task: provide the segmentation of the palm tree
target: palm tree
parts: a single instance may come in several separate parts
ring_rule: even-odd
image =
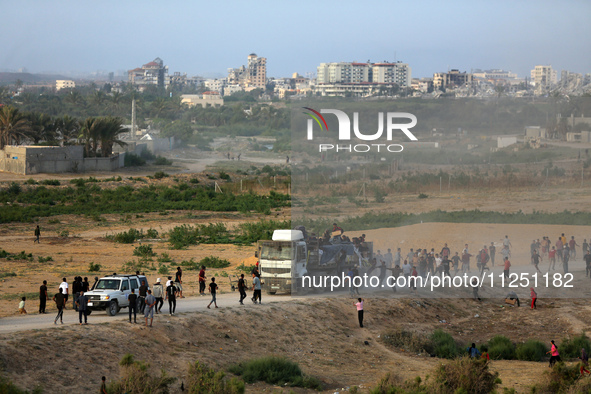
[[[98,122],[96,117],[90,117],[85,119],[80,128],[80,133],[78,138],[84,141],[84,157],[95,157],[98,144]]]
[[[32,141],[33,139],[34,144],[38,144],[42,141],[50,142],[55,140],[56,135],[55,130],[55,125],[53,119],[48,115],[44,113],[31,113],[26,116],[30,123],[30,129],[27,135]]]
[[[58,132],[62,140],[62,144],[66,145],[70,140],[79,138],[80,130],[81,126],[78,120],[68,115],[64,115],[64,116],[55,120],[55,126],[56,132]]]
[[[125,142],[118,139],[119,134],[126,132],[128,130],[122,126],[122,119],[117,117],[106,117],[104,118],[99,118],[98,133],[100,140],[102,157],[111,157],[113,146],[115,144],[122,146],[128,145]]]
[[[31,130],[30,123],[23,114],[21,114],[17,108],[10,106],[4,106],[0,108],[0,149],[4,149],[5,146],[14,143],[19,144],[22,139],[26,138],[26,134]]]

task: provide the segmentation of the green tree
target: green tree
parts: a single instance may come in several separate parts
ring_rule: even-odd
[[[113,145],[117,144],[120,146],[124,146],[127,144],[123,141],[119,140],[119,135],[127,131],[122,125],[122,119],[117,117],[107,117],[103,118],[99,118],[98,131],[98,135],[100,139],[102,157],[110,157],[112,153]]]
[[[17,108],[10,106],[4,106],[0,108],[0,149],[3,149],[7,145],[14,143],[18,144],[25,138],[26,138],[31,129],[30,123],[23,114],[21,114]]]

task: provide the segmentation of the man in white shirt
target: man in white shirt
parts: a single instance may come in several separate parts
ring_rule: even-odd
[[[62,279],[62,283],[59,286],[60,289],[62,289],[62,294],[64,294],[65,301],[67,304],[69,292],[68,291],[68,284],[65,277]],[[64,309],[66,309],[65,305],[64,304]]]
[[[442,258],[438,255],[440,254],[435,254],[435,261],[436,269],[436,273],[440,273],[441,271]]]

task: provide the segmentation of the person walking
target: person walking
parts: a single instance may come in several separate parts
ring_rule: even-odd
[[[84,325],[88,325],[87,319],[88,311],[88,307],[87,305],[89,300],[87,296],[81,291],[76,301],[76,305],[79,313],[79,322],[81,326],[83,324],[82,319],[84,316]]]
[[[210,309],[210,305],[214,302],[215,308],[218,308],[216,298],[217,289],[218,287],[216,283],[215,282],[215,277],[213,277],[211,278],[211,282],[209,285],[209,291],[212,297],[212,299],[208,305],[207,308]]]
[[[184,298],[184,296],[182,294],[183,289],[182,286],[182,270],[180,266],[178,268],[177,266],[177,271],[175,274],[175,286],[177,289],[179,299],[180,298]]]
[[[470,347],[466,349],[470,358],[476,358],[480,357],[481,353],[477,348],[476,349],[475,343],[472,343]]]
[[[536,304],[537,298],[537,294],[534,289],[533,287],[530,287],[531,303],[531,309],[537,309]]]
[[[62,325],[63,323],[63,310],[65,307],[66,303],[66,299],[64,293],[63,295],[63,290],[61,287],[58,289],[58,293],[54,294],[53,300],[56,304],[56,306],[58,310],[58,312],[54,321],[54,324],[57,324],[58,318],[60,321]]]
[[[174,282],[170,281],[170,282],[166,289],[166,299],[168,300],[169,308],[169,313],[172,317],[173,316],[175,315],[176,307],[176,296],[177,290]]]
[[[256,303],[257,305],[257,298],[258,300],[260,305],[262,303],[261,296],[261,282],[259,277],[254,273],[253,274],[253,295],[252,299],[255,305]]]
[[[138,309],[140,313],[144,313],[145,311],[145,307],[146,305],[145,300],[147,296],[148,287],[147,286],[145,280],[141,280],[141,285],[139,288],[138,303],[139,307]]]
[[[149,327],[152,327],[154,315],[154,309],[156,302],[156,298],[152,295],[152,291],[151,290],[147,290],[147,294],[145,298],[145,304],[147,307],[144,314],[146,325],[148,328],[148,319],[150,319],[150,322]]]
[[[199,283],[199,294],[202,296],[206,295],[205,294],[205,285],[206,275],[205,270],[206,272],[206,268],[203,264],[199,273],[198,279]]]
[[[39,296],[39,302],[40,300],[39,307],[39,313],[41,314],[45,314],[46,312],[46,302],[49,298],[48,299],[47,288],[47,282],[45,279],[40,287]]]
[[[137,323],[137,303],[138,297],[136,293],[135,294],[135,289],[131,289],[131,292],[128,297],[129,305],[128,307],[129,311],[129,323],[132,323],[132,312],[133,314],[133,323]]]
[[[39,225],[37,225],[34,232],[35,238],[34,243],[40,243],[40,229]]]
[[[586,270],[586,276],[587,276],[591,277],[591,251],[587,249],[586,253],[583,258],[585,262]]]
[[[540,274],[542,273],[538,267],[540,262],[540,256],[537,251],[538,250],[534,250],[532,257],[532,262],[536,269]]]
[[[495,260],[496,248],[493,241],[491,244],[488,249],[490,249],[489,250],[491,265],[493,268],[495,264]]]
[[[244,274],[241,274],[241,276],[239,280],[238,281],[238,288],[240,295],[239,303],[244,306],[243,301],[247,296],[246,291],[246,286],[244,278]]]
[[[568,265],[570,256],[569,249],[567,245],[564,245],[563,248],[562,258],[563,264],[563,273],[566,274],[569,272],[569,268]]]
[[[62,294],[64,295],[65,301],[67,304],[69,292],[68,284],[66,278],[64,278],[66,277],[62,278],[62,282],[60,283],[59,288],[62,289]],[[64,305],[64,310],[66,307],[66,305]]]
[[[548,251],[549,259],[549,266],[548,271],[549,273],[550,269],[555,270],[556,258],[556,250],[555,246],[552,246],[552,249]]]
[[[358,301],[355,305],[357,309],[358,315],[358,319],[360,328],[363,328],[364,310],[364,301],[362,298],[358,298]]]
[[[156,298],[155,313],[159,314],[163,305],[164,289],[163,285],[161,283],[161,278],[157,278],[157,280],[152,289],[154,297]]]
[[[511,262],[509,261],[508,257],[505,257],[504,260],[504,274],[505,278],[509,279],[509,271],[511,266]]]
[[[478,279],[474,277],[472,280],[471,284],[473,289],[473,299],[476,300],[481,301],[481,299],[479,296],[478,290],[479,288],[478,283]]]
[[[551,350],[545,353],[551,355],[549,363],[549,366],[551,369],[556,362],[560,362],[562,361],[559,354],[557,347],[554,341],[555,340],[551,340]]]
[[[18,309],[20,314],[27,314],[27,312],[25,308],[26,297],[22,297],[20,302],[19,303]]]

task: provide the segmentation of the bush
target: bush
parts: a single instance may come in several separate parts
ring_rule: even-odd
[[[498,360],[504,359],[505,360],[510,360],[515,359],[515,347],[513,343],[506,337],[502,335],[497,335],[488,341],[487,345],[488,347],[488,352],[491,359]]]
[[[487,360],[481,359],[472,359],[466,356],[438,366],[433,375],[434,379],[429,385],[430,392],[445,393],[460,393],[487,394],[493,392],[501,381],[498,378],[498,372],[492,373],[489,370]]]
[[[119,363],[121,367],[121,376],[120,380],[110,383],[107,391],[115,393],[152,393],[169,392],[169,386],[177,379],[166,375],[163,369],[159,377],[149,371],[149,365],[139,361],[135,361],[132,354],[126,354]]]
[[[143,232],[134,228],[130,228],[127,232],[117,233],[113,235],[107,235],[106,238],[112,241],[119,243],[124,243],[128,244],[133,243],[137,240],[144,238]]]
[[[450,359],[454,358],[460,354],[460,351],[455,341],[452,336],[448,333],[440,329],[436,329],[433,333],[430,338],[433,348],[433,352],[437,357],[442,358],[446,358]]]
[[[42,185],[56,186],[60,186],[60,181],[58,180],[53,179],[49,179],[47,180],[41,180],[39,183]]]
[[[161,156],[157,156],[153,163],[155,165],[172,165],[172,161],[166,158]]]
[[[524,343],[518,344],[515,354],[518,360],[529,361],[541,361],[546,357],[546,353],[548,350],[545,344],[539,341],[531,339]]]
[[[208,368],[196,361],[194,364],[190,364],[188,373],[187,384],[188,392],[191,394],[240,394],[245,392],[245,383],[236,378],[226,379],[224,372],[216,372],[212,369]]]
[[[142,257],[140,258],[147,259],[156,255],[156,254],[153,250],[151,245],[149,244],[143,244],[145,245],[140,245],[134,249],[133,254],[135,256]]]
[[[252,265],[246,266],[243,261],[239,266],[236,267],[236,270],[248,273],[251,273],[256,267],[256,265]]]
[[[562,343],[558,347],[559,353],[562,358],[578,358],[581,353],[581,348],[585,348],[586,352],[591,355],[591,343],[588,337],[582,332],[581,335],[566,339],[563,339]]]
[[[127,152],[126,153],[124,159],[124,166],[127,167],[138,166],[142,166],[146,164],[146,160],[145,160],[141,157],[133,153]]]
[[[415,353],[420,353],[424,352],[431,353],[433,350],[432,342],[425,336],[413,331],[399,330],[386,332],[380,336],[382,342],[389,346]]]
[[[68,230],[63,230],[58,232],[58,236],[61,237],[65,238],[69,237],[69,233],[70,234]]]
[[[38,182],[31,178],[28,179],[28,180],[24,182],[25,184],[30,185],[37,185],[38,183]]]
[[[219,258],[214,256],[209,256],[200,260],[199,265],[198,263],[199,266],[203,265],[207,267],[208,268],[224,268],[229,267],[231,263],[228,260]]]
[[[168,253],[164,252],[163,252],[160,257],[157,258],[157,261],[162,263],[169,262],[173,262],[173,260]]]
[[[152,239],[156,239],[160,237],[159,236],[158,231],[152,228],[151,228],[147,230],[146,234],[146,238]]]
[[[228,174],[223,171],[222,170],[219,174],[219,177],[220,179],[230,181],[231,179],[232,178]]]
[[[419,199],[424,199],[428,198],[428,195],[424,193],[420,193],[418,196]]]
[[[571,392],[575,393],[588,392],[583,390],[580,391],[576,390],[572,390],[573,386],[581,376],[578,364],[571,365],[569,366],[562,362],[560,362],[555,364],[551,370],[544,373],[542,377],[541,382],[532,387],[531,393],[564,393]],[[588,379],[582,379],[582,381],[588,381]]]
[[[38,257],[38,261],[39,263],[43,263],[51,261],[53,261],[52,257],[50,256],[45,257],[39,256]]]
[[[169,176],[168,174],[162,171],[159,171],[155,173],[153,177],[156,179],[161,179]]]
[[[159,263],[158,272],[158,274],[163,275],[168,275],[170,272],[169,267],[161,263]]]
[[[92,262],[90,262],[89,265],[88,271],[91,272],[99,272],[102,266],[100,264]]]
[[[297,363],[284,358],[273,356],[268,356],[247,361],[231,367],[230,372],[242,377],[246,383],[251,383],[262,381],[271,384],[295,386],[320,390],[322,388],[319,380],[315,378],[304,375]]]

